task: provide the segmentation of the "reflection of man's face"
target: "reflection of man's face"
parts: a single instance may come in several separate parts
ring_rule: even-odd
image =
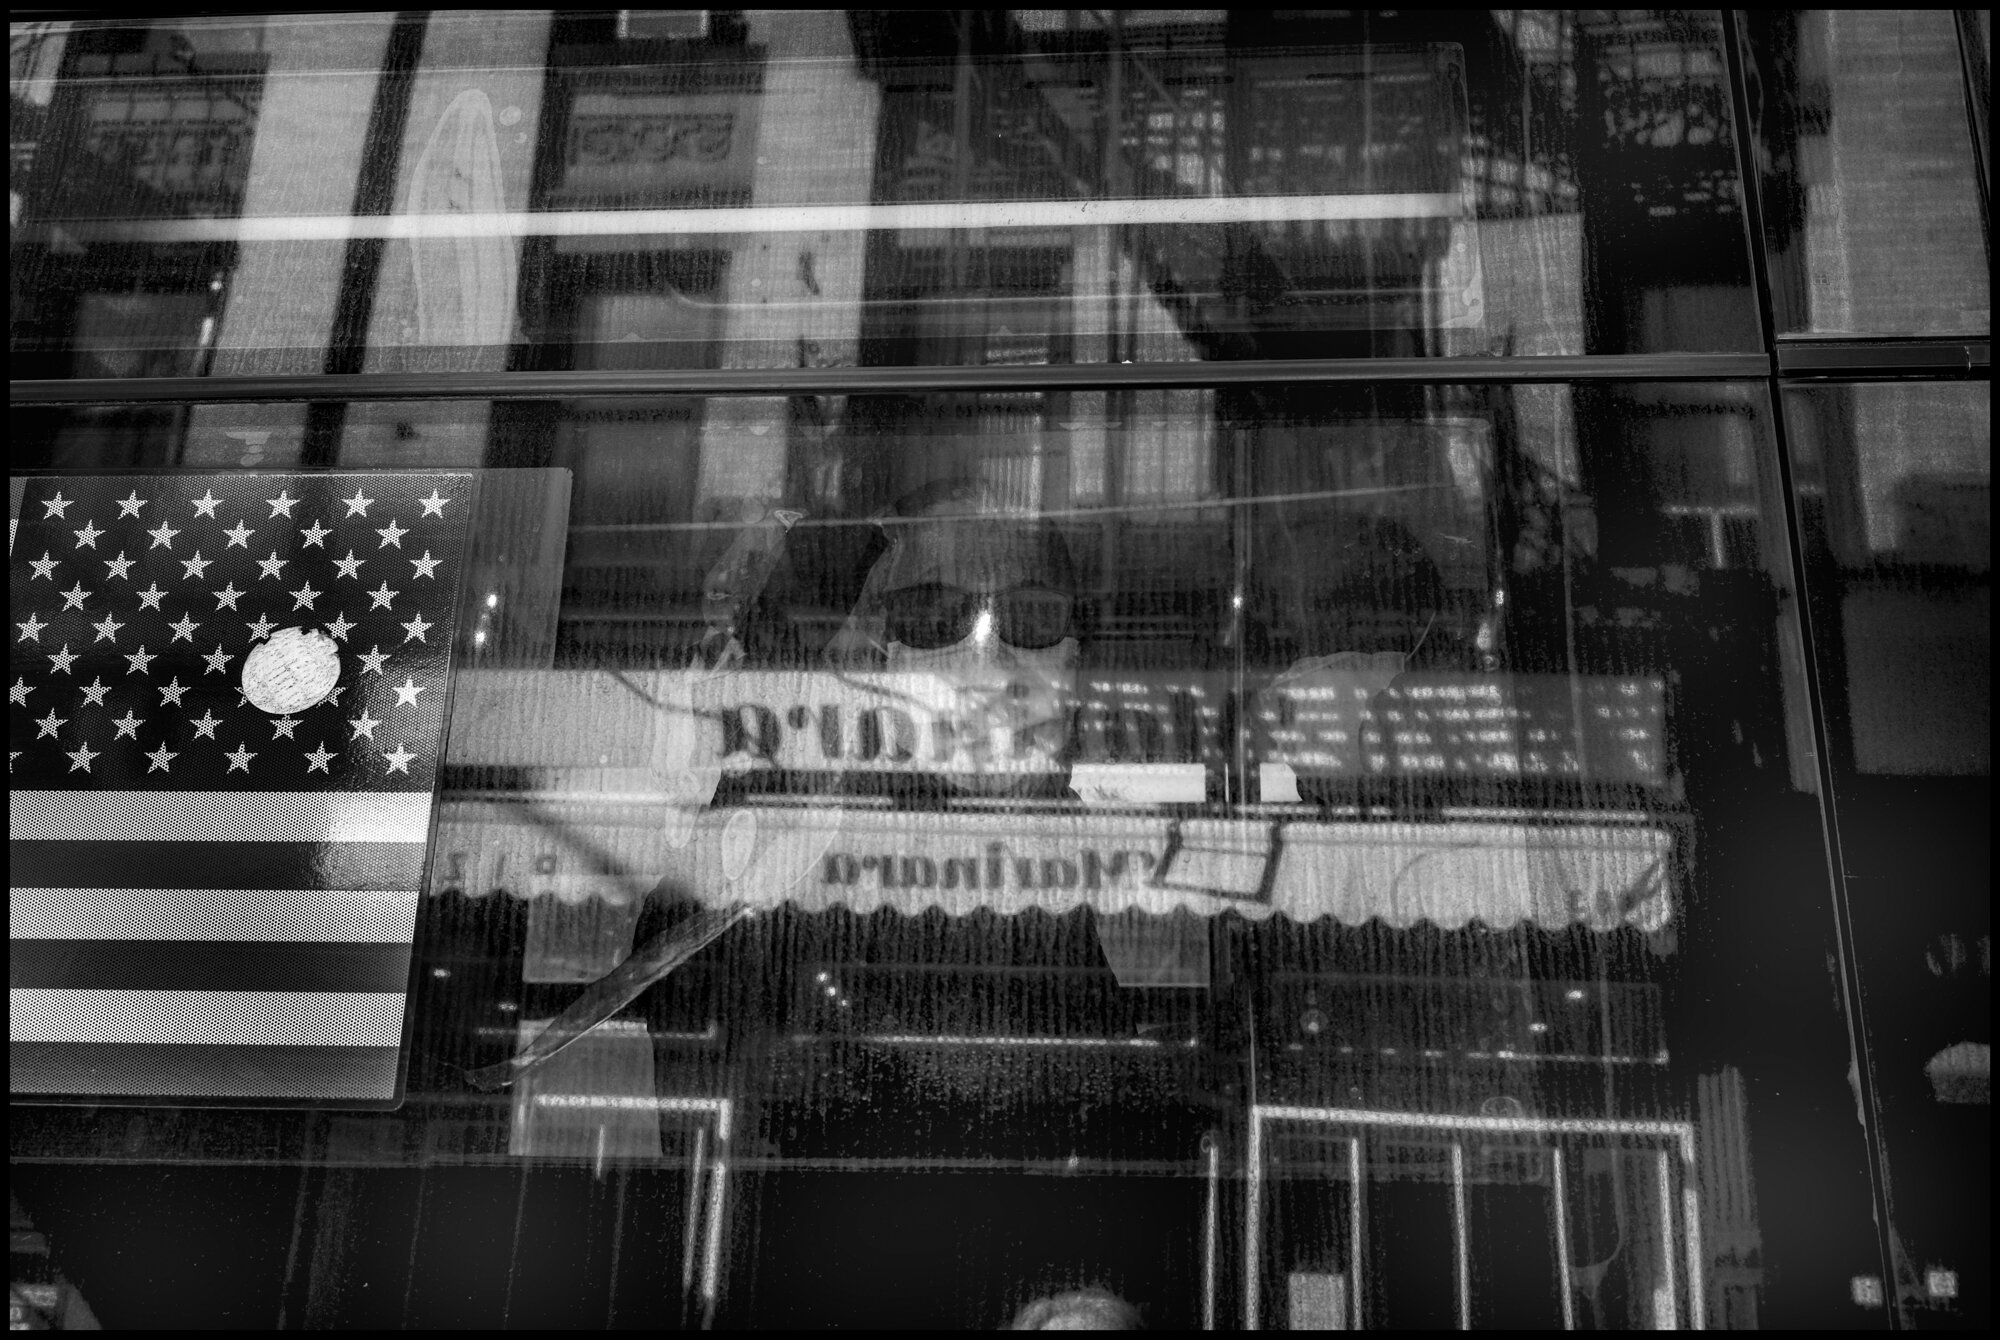
[[[923,676],[925,696],[941,698],[935,706],[955,719],[961,746],[945,775],[961,789],[999,795],[1019,790],[1034,779],[1061,771],[1079,652],[1074,630],[1074,595],[1050,554],[1049,539],[1024,517],[948,514],[917,517],[893,526],[880,584],[888,669]]]

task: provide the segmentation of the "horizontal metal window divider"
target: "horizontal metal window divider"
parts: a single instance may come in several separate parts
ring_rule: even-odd
[[[1832,340],[1797,341],[1780,339],[1776,352],[1778,371],[1783,376],[1889,377],[1986,375],[1990,368],[1990,341],[1983,339]]]
[[[1763,353],[1698,354],[1087,364],[957,367],[878,367],[807,369],[310,374],[275,376],[11,380],[10,399],[15,406],[81,404],[272,402],[278,401],[513,400],[628,398],[701,395],[756,396],[1188,388],[1323,383],[1363,384],[1542,383],[1585,381],[1702,381],[1769,377],[1772,361]]]

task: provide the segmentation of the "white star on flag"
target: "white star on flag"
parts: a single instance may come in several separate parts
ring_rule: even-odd
[[[215,515],[215,510],[223,500],[213,497],[212,489],[205,492],[202,498],[192,500],[192,505],[197,516],[213,519]]]
[[[232,610],[236,610],[236,603],[245,593],[236,590],[231,582],[225,584],[225,587],[212,593],[218,602],[217,607],[218,612],[225,607]]]
[[[323,744],[305,755],[308,763],[308,771],[329,772],[329,764],[337,755],[324,749]]]
[[[135,653],[126,654],[125,658],[131,666],[129,673],[145,674],[152,660],[157,659],[156,655],[148,653],[142,644]]]
[[[37,738],[48,738],[55,737],[60,727],[67,723],[68,719],[60,718],[51,710],[46,716],[35,723],[41,728]]]
[[[79,581],[70,591],[62,593],[65,601],[64,609],[82,609],[85,600],[91,593],[82,588]]]
[[[252,529],[239,520],[236,526],[221,533],[228,537],[228,542],[225,548],[239,547],[248,548],[248,541],[254,533]]]
[[[388,765],[388,771],[407,773],[409,763],[418,756],[414,753],[407,751],[403,745],[399,743],[395,751],[384,752],[383,756]]]
[[[108,571],[108,578],[119,579],[128,579],[128,570],[135,564],[135,560],[128,559],[122,549],[117,558],[112,560],[105,560]]]
[[[417,695],[423,691],[423,686],[415,685],[413,679],[407,676],[404,684],[400,686],[392,686],[392,690],[397,696],[399,706],[405,705],[414,706],[417,700]]]
[[[54,569],[60,565],[60,561],[51,559],[46,549],[42,560],[30,560],[30,565],[34,570],[33,579],[52,579]]]
[[[150,609],[157,610],[161,608],[160,603],[167,593],[159,589],[155,581],[146,591],[137,593],[139,598],[141,611]]]
[[[84,705],[93,706],[104,706],[104,696],[110,691],[109,686],[104,685],[100,677],[94,679],[92,684],[82,689]]]
[[[406,642],[413,640],[423,642],[427,642],[426,632],[433,625],[422,618],[421,613],[415,618],[402,624],[407,633]]]
[[[73,500],[67,500],[58,492],[49,499],[43,501],[46,508],[45,519],[50,517],[61,518],[65,516],[66,508],[72,504]]]
[[[406,529],[401,527],[392,519],[390,525],[384,528],[380,528],[376,531],[381,537],[381,548],[400,547],[401,538],[410,532]]]
[[[158,689],[161,695],[163,706],[170,705],[177,707],[181,706],[181,698],[188,690],[179,685],[177,676]]]
[[[427,549],[423,557],[410,560],[415,568],[414,576],[418,578],[434,578],[434,569],[443,561],[431,557]]]
[[[449,500],[439,495],[438,491],[434,487],[431,495],[424,499],[419,500],[423,508],[423,516],[442,516],[444,507]]]
[[[71,762],[71,770],[89,772],[92,761],[99,756],[99,752],[91,750],[86,742],[77,750],[67,752]]]
[[[146,755],[151,762],[148,772],[157,771],[170,771],[169,765],[174,758],[178,757],[178,753],[174,751],[169,751],[163,743],[160,748]]]
[[[362,663],[364,673],[374,673],[379,675],[384,673],[384,665],[389,658],[389,654],[380,652],[378,643],[371,651],[360,655],[359,659]]]
[[[274,622],[264,616],[260,617],[247,625],[252,641],[260,641],[268,637],[277,626]]]
[[[204,576],[206,568],[212,565],[213,561],[203,559],[198,549],[190,559],[180,560],[184,570],[184,579],[201,580]]]
[[[153,540],[152,548],[167,548],[171,551],[171,541],[181,532],[169,525],[163,520],[162,524],[156,529],[146,532]]]
[[[180,620],[168,625],[174,631],[173,641],[187,640],[191,642],[195,631],[200,625],[188,615],[184,614]]]
[[[18,677],[15,683],[10,689],[10,703],[18,705],[26,706],[28,694],[33,691],[33,686],[27,685],[23,678]]]
[[[304,545],[308,547],[323,547],[323,543],[326,537],[333,533],[331,529],[322,526],[316,519],[311,525],[300,532]]]
[[[395,596],[400,593],[389,589],[385,580],[378,589],[372,592],[367,592],[372,602],[370,609],[389,608]]]
[[[93,522],[87,520],[85,527],[74,532],[78,548],[90,547],[94,549],[96,540],[106,532],[95,527]]]
[[[117,730],[113,740],[131,737],[136,743],[138,728],[145,723],[128,709],[123,718],[115,719],[112,723]]]
[[[212,673],[226,673],[226,667],[231,655],[219,644],[214,652],[206,654],[203,658],[207,665],[208,671]]]
[[[134,489],[126,498],[118,502],[121,517],[137,517],[145,504]]]
[[[365,516],[368,508],[374,500],[366,497],[361,489],[357,488],[355,496],[343,500],[348,508],[347,516],[351,518],[355,516]]]
[[[312,609],[315,600],[320,593],[307,584],[300,589],[291,593],[295,601],[294,610],[301,609]]]
[[[272,719],[271,724],[274,730],[274,738],[292,738],[293,731],[300,722],[295,718],[287,717]]]
[[[205,711],[201,718],[190,720],[188,724],[195,728],[197,738],[214,739],[214,732],[222,724],[222,720],[215,717],[210,711]]]
[[[351,720],[350,724],[354,732],[353,738],[359,738],[366,737],[372,740],[372,732],[381,722],[368,716],[365,707],[362,715]]]
[[[39,620],[32,612],[28,621],[17,622],[17,627],[21,629],[21,635],[16,641],[39,641],[40,633],[49,625],[44,621]]]
[[[250,760],[255,757],[254,753],[248,750],[245,745],[240,744],[236,750],[226,752],[225,756],[230,760],[229,771],[243,770],[247,772]]]
[[[279,557],[275,551],[264,560],[258,560],[257,565],[260,569],[263,577],[283,580],[279,570],[289,561]]]
[[[344,559],[337,559],[333,561],[341,577],[350,578],[358,580],[358,571],[364,560],[356,559],[351,548]]]
[[[325,625],[326,631],[337,640],[345,640],[355,625],[344,617],[344,613],[340,613]]]
[[[98,634],[96,641],[110,640],[115,644],[117,631],[125,626],[122,622],[116,620],[115,615],[107,614],[105,618],[92,626]]]
[[[291,515],[291,508],[295,506],[299,500],[290,498],[282,489],[280,495],[275,499],[265,500],[271,508],[271,517],[275,518],[282,515],[289,519]]]
[[[49,658],[52,664],[52,673],[69,673],[71,665],[79,656],[68,652],[66,642],[58,653],[50,654]]]

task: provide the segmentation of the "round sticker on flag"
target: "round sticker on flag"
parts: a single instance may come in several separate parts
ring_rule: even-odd
[[[269,714],[283,716],[302,711],[323,701],[334,688],[340,673],[340,659],[334,639],[321,631],[289,626],[276,632],[248,652],[242,670],[242,690],[252,705]]]

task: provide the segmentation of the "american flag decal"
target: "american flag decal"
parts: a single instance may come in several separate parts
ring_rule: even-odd
[[[19,480],[10,557],[10,1087],[14,1097],[173,1098],[390,1104],[399,1098],[403,1020],[473,488],[471,474],[387,474],[94,476]]]

